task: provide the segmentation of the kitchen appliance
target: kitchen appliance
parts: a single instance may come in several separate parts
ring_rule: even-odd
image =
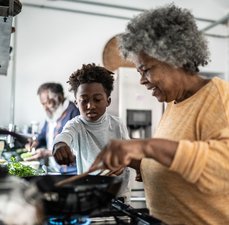
[[[14,29],[12,26],[13,20],[13,16],[15,16],[19,13],[21,12],[22,5],[19,0],[0,0],[0,75],[5,75],[7,74],[8,66],[10,58],[10,53],[12,49],[12,47],[10,47],[11,34]]]
[[[152,110],[139,110],[127,109],[127,127],[129,132],[130,138],[139,138],[143,139],[146,138],[150,138],[152,134],[151,133]]]
[[[157,219],[150,217],[146,209],[135,209],[129,205],[124,204],[122,199],[115,198],[115,195],[119,189],[122,180],[118,177],[116,177],[89,175],[76,180],[72,183],[68,183],[64,186],[56,186],[57,183],[71,177],[66,175],[49,175],[20,178],[9,176],[5,173],[3,177],[3,168],[1,168],[0,187],[0,211],[0,224],[5,225],[10,225],[10,219],[14,218],[11,213],[9,217],[5,211],[8,205],[13,205],[18,204],[16,210],[20,207],[26,207],[20,209],[21,211],[20,215],[24,215],[19,223],[18,216],[13,224],[18,225],[33,225],[37,224],[42,225],[64,225],[69,224],[84,225],[96,224],[98,225],[111,224],[126,225],[124,224],[141,225],[158,225],[161,223]],[[9,207],[14,215],[16,211],[12,211],[12,207]],[[1,217],[4,213],[4,217]],[[32,218],[37,220],[31,220]]]
[[[89,175],[80,178],[59,188],[54,185],[68,178],[73,177],[68,175],[45,175],[47,176],[30,177],[24,178],[30,182],[35,183],[40,191],[44,194],[43,200],[44,204],[45,218],[44,225],[48,225],[53,224],[57,225],[68,224],[79,224],[83,225],[96,224],[119,224],[119,225],[123,224],[142,225],[147,224],[158,225],[160,224],[158,220],[149,216],[146,209],[135,209],[129,205],[123,203],[122,199],[115,198],[121,184],[121,178],[117,177]]]
[[[147,209],[135,209],[129,205],[125,204],[120,200],[116,199],[113,199],[109,207],[106,211],[103,211],[97,214],[92,214],[87,216],[75,215],[67,215],[51,216],[46,220],[44,225],[58,224],[59,225],[65,224],[86,225],[103,225],[107,224],[128,225],[128,224],[135,225],[161,225],[161,221],[158,220],[148,215],[148,213]]]

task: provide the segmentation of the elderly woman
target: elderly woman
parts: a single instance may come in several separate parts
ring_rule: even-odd
[[[188,10],[177,7],[172,4],[144,12],[131,20],[125,32],[119,38],[121,54],[134,62],[140,75],[140,83],[148,89],[151,95],[157,98],[159,102],[164,102],[168,103],[157,130],[153,138],[142,140],[114,140],[109,143],[98,156],[90,169],[94,169],[103,163],[104,167],[114,170],[128,165],[133,166],[140,171],[144,184],[147,204],[151,215],[170,225],[217,225],[229,224],[229,84],[218,77],[210,79],[204,79],[198,74],[200,66],[206,65],[209,59],[207,44],[202,34],[198,30],[192,15]],[[140,168],[135,167],[140,164]]]

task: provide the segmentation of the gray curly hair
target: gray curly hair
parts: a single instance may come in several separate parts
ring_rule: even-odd
[[[199,66],[207,65],[209,60],[209,53],[207,43],[202,33],[198,29],[193,16],[187,9],[183,9],[176,7],[173,3],[165,6],[145,11],[132,19],[128,24],[125,32],[119,35],[118,38],[119,48],[122,56],[127,59],[133,60],[133,56],[138,54],[142,51],[154,58],[160,61],[165,62],[177,68],[182,68],[191,73],[191,74],[199,72]]]

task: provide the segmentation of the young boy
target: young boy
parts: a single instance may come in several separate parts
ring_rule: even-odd
[[[70,90],[74,92],[76,106],[79,107],[80,115],[67,122],[61,134],[57,135],[54,141],[54,145],[53,154],[56,161],[60,164],[68,164],[66,165],[76,162],[78,174],[88,171],[88,170],[98,154],[106,145],[111,139],[129,139],[127,128],[124,126],[118,118],[107,113],[106,108],[111,104],[111,97],[110,97],[113,87],[114,79],[112,73],[103,67],[97,66],[94,64],[89,64],[87,65],[83,65],[82,68],[73,73],[69,78]],[[123,178],[123,183],[118,195],[124,197],[127,203],[129,200],[130,190],[128,186],[130,172],[127,167],[120,176]]]

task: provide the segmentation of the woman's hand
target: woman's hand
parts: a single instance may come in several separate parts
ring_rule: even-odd
[[[53,155],[57,163],[61,165],[67,165],[74,164],[75,162],[75,157],[72,152],[69,146],[66,144],[62,142],[61,143],[57,143],[54,147],[54,150]]]
[[[143,150],[144,142],[143,140],[111,140],[107,145],[97,157],[90,169],[101,168],[101,164],[103,164],[104,168],[114,171],[126,166],[130,165],[132,160],[141,160],[145,155]]]
[[[159,139],[151,138],[153,139],[148,139],[140,140],[142,139],[126,140],[114,140],[110,141],[107,145],[97,157],[89,170],[93,170],[99,168],[102,166],[106,169],[109,169],[113,171],[129,165],[133,165],[132,161],[134,160],[138,161],[146,157],[151,158],[155,160],[165,166],[169,167],[171,164],[175,155],[178,146],[178,142],[168,140],[164,139]]]

